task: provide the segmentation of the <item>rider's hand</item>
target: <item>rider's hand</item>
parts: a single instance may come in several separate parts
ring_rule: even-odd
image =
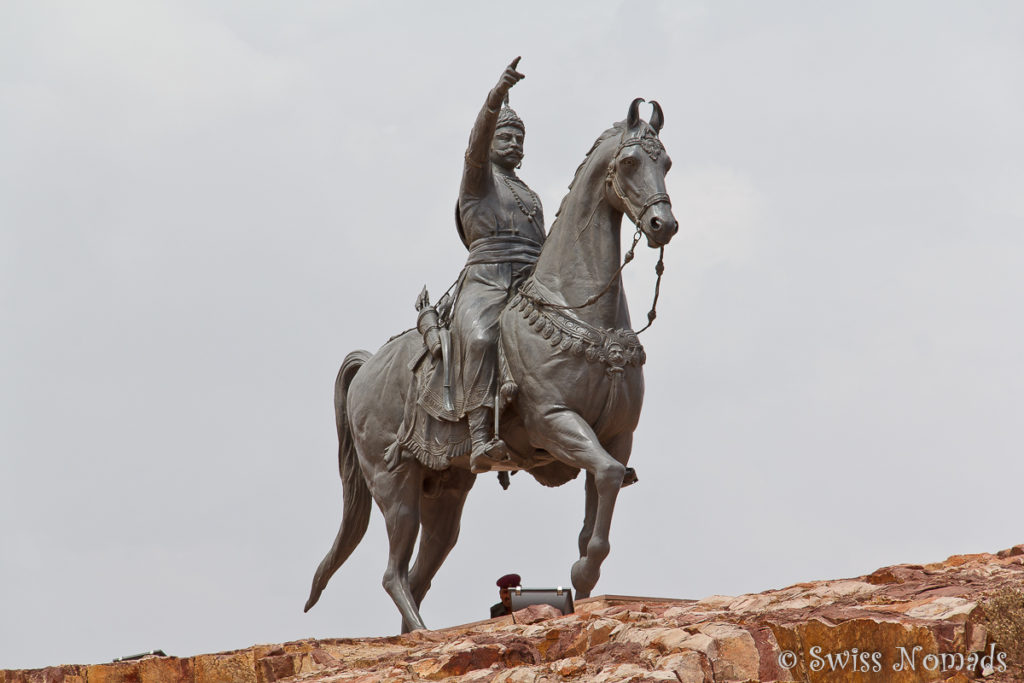
[[[490,104],[492,109],[498,108],[511,88],[526,76],[516,70],[521,57],[517,56],[504,71],[495,87],[491,92]]]

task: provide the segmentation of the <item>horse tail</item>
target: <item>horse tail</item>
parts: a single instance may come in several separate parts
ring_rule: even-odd
[[[334,398],[339,449],[339,468],[343,486],[343,515],[340,527],[331,549],[320,563],[314,575],[310,594],[303,610],[307,613],[316,603],[331,577],[346,560],[362,539],[367,529],[371,507],[371,496],[358,461],[346,412],[347,393],[351,382],[356,373],[372,355],[368,351],[359,350],[351,353],[344,359],[336,380]]]

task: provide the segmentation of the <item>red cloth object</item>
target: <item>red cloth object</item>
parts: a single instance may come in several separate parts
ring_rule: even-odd
[[[521,585],[521,577],[517,574],[507,574],[497,580],[496,585],[500,588],[512,588]]]

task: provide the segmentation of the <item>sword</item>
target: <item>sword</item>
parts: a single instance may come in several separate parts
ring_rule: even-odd
[[[440,338],[443,369],[444,374],[443,397],[443,406],[446,411],[453,412],[455,409],[452,397],[451,332],[447,327],[442,327],[438,330]]]

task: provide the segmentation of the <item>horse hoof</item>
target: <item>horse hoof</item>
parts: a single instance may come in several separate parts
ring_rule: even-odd
[[[622,489],[638,482],[638,478],[635,471],[633,467],[626,467],[626,469],[621,486]]]
[[[577,592],[577,596],[581,596],[588,597],[596,584],[600,573],[599,568],[595,569],[585,558],[581,558],[572,565],[570,573],[572,583]]]

